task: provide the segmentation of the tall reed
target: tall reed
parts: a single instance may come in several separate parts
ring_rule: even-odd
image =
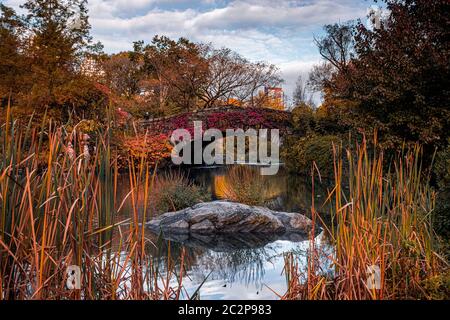
[[[111,147],[109,125],[104,131],[96,133],[90,148],[85,147],[86,140],[80,133],[76,125],[71,131],[68,126],[57,126],[44,116],[40,127],[32,126],[32,120],[26,125],[20,125],[13,117],[8,106],[6,120],[0,127],[0,236],[0,299],[169,299],[178,298],[181,290],[181,280],[174,286],[168,285],[174,274],[182,280],[183,269],[176,271],[173,263],[166,263],[166,270],[159,270],[156,260],[147,254],[146,248],[152,244],[145,236],[146,207],[142,217],[138,217],[136,205],[142,196],[148,199],[152,186],[154,169],[143,159],[139,166],[130,165],[129,176],[130,191],[125,199],[117,199],[118,168]],[[70,265],[81,266],[81,290],[68,290],[66,284],[66,268]],[[118,216],[125,201],[131,201],[134,210],[131,218],[125,221],[119,221]]]
[[[303,272],[296,267],[291,258],[286,261],[286,271],[289,275],[289,289],[284,298],[289,299],[395,299],[430,298],[425,288],[425,282],[446,272],[448,266],[446,261],[438,254],[437,243],[431,224],[431,216],[434,210],[435,194],[428,182],[420,163],[422,149],[418,146],[402,151],[387,170],[382,150],[378,150],[376,141],[370,149],[365,140],[352,151],[346,151],[346,161],[336,155],[341,153],[338,146],[334,146],[334,188],[329,192],[326,202],[331,203],[331,224],[321,223],[333,247],[333,253],[326,257],[332,265],[332,275],[323,271],[322,249],[311,240],[307,270]],[[313,205],[311,212],[314,220],[322,221]],[[349,167],[344,169],[344,162]]]

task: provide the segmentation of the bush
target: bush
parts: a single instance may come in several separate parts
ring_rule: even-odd
[[[349,108],[348,104],[341,101],[335,101],[337,107],[334,103],[333,105],[324,104],[316,109],[314,109],[305,104],[301,104],[292,110],[291,123],[295,133],[302,136],[314,134],[327,135],[335,135],[347,133],[351,129],[349,125],[345,110]]]
[[[434,174],[436,178],[436,182],[439,189],[436,201],[436,206],[433,217],[433,225],[436,232],[448,242],[450,238],[450,205],[449,201],[450,197],[450,140],[449,138],[447,147],[437,153],[434,168]]]
[[[312,135],[300,138],[294,137],[287,141],[281,153],[282,157],[286,164],[287,170],[304,174],[309,174],[314,161],[320,172],[321,176],[326,177],[332,177],[334,168],[333,163],[333,143],[338,144],[341,140],[338,136],[330,135],[321,136],[319,135]]]

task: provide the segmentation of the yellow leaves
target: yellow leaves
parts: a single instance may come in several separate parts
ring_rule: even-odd
[[[285,108],[282,93],[272,94],[268,94],[262,91],[258,93],[257,97],[255,97],[257,104],[262,106],[268,108],[276,110],[285,110]],[[273,90],[277,90],[279,88],[273,88]]]
[[[100,124],[97,121],[93,120],[82,120],[77,126],[80,131],[83,132],[89,133],[94,132],[100,128]]]
[[[233,98],[229,98],[227,101],[227,105],[237,106],[238,107],[242,107],[244,105],[243,101]]]

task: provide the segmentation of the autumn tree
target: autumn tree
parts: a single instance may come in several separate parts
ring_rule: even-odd
[[[217,105],[230,103],[243,106],[247,105],[258,106],[258,95],[264,87],[275,86],[282,82],[277,68],[273,65],[262,62],[251,62],[240,55],[227,48],[215,49],[209,44],[195,43],[183,38],[176,41],[163,36],[155,36],[151,43],[146,45],[141,41],[136,43],[131,59],[140,60],[143,64],[142,70],[145,75],[141,80],[141,84],[145,84],[159,100],[159,105],[171,105],[181,110],[189,110],[195,108],[207,108]]]
[[[202,56],[203,45],[194,43],[184,38],[175,41],[165,36],[155,36],[150,44],[146,45],[142,42],[135,42],[134,59],[142,59],[143,63],[143,69],[149,79],[147,80],[154,80],[154,91],[158,96],[160,105],[168,104],[171,101],[175,102],[182,110],[187,110],[191,109],[197,105],[197,98],[199,95],[199,91],[205,81],[208,69],[207,61]]]
[[[311,91],[316,92],[322,92],[326,88],[331,88],[331,82],[334,70],[333,65],[330,63],[324,62],[320,64],[314,65],[308,75],[307,85]]]
[[[240,55],[226,48],[220,49],[210,49],[207,56],[208,64],[208,75],[207,80],[201,90],[200,99],[204,101],[204,106],[209,107],[222,102],[226,102],[233,99],[238,100],[245,104],[256,106],[261,99],[254,99],[260,95],[260,91],[266,87],[274,87],[280,84],[282,80],[279,75],[278,69],[273,65],[262,62],[252,63]]]
[[[279,73],[279,69],[275,65],[260,61],[255,63],[247,62],[246,69],[250,79],[249,83],[238,87],[233,93],[238,100],[242,101],[244,106],[261,107],[262,105],[256,97],[260,95],[261,93],[265,95],[266,93],[265,89],[267,88],[278,87],[283,81]],[[283,103],[279,104],[284,107]]]
[[[367,26],[361,22],[351,29],[350,24],[326,26],[325,35],[316,41],[319,51],[325,62],[322,66],[315,69],[310,76],[310,82],[323,91],[325,97],[323,106],[331,113],[339,115],[338,119],[354,129],[370,134],[376,129],[384,146],[392,148],[400,147],[403,142],[412,143],[420,141],[431,155],[435,146],[445,146],[450,131],[449,78],[449,49],[448,44],[449,2],[444,0],[431,1],[421,0],[385,0],[387,16],[382,19],[379,25]]]
[[[143,65],[141,60],[131,58],[129,52],[122,52],[117,54],[113,54],[103,59],[101,66],[103,73],[103,79],[106,85],[117,94],[129,98],[139,93],[140,89],[139,85],[143,78],[143,74],[142,69]]]
[[[270,95],[268,92],[264,91],[259,91],[258,98],[254,100],[258,102],[257,103],[256,106],[261,107],[277,110],[285,110],[285,104],[284,97]]]

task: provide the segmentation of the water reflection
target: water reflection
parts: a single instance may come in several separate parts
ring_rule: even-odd
[[[286,186],[283,182],[283,180],[276,176],[267,176],[261,175],[259,167],[252,167],[241,165],[235,165],[228,168],[222,173],[217,173],[213,175],[212,193],[215,198],[223,200],[223,199],[230,200],[235,202],[244,203],[251,205],[265,205],[270,202],[274,201],[282,195],[286,193]]]
[[[241,249],[255,249],[263,247],[272,242],[279,240],[285,240],[293,242],[301,242],[307,240],[307,235],[300,233],[269,234],[267,233],[244,233],[222,234],[202,234],[198,233],[184,234],[175,233],[177,234],[163,234],[162,237],[166,240],[170,240],[181,244],[184,246],[196,248],[203,248],[218,252],[232,252]]]
[[[312,201],[312,188],[311,177],[301,176],[289,173],[282,166],[276,175],[270,176],[264,176],[260,174],[260,167],[256,166],[248,166],[235,165],[231,166],[211,167],[203,167],[191,168],[188,172],[188,177],[196,183],[205,187],[211,195],[214,200],[228,200],[253,204],[263,205],[275,210],[291,212],[296,212],[311,209]],[[314,182],[314,193],[315,207],[324,212],[328,212],[328,206],[323,203],[329,190],[331,185],[329,181],[317,181]]]
[[[183,280],[184,292],[182,298],[190,298],[198,287],[203,283],[200,292],[200,299],[279,299],[276,293],[283,295],[287,289],[284,272],[284,254],[291,252],[295,255],[300,268],[306,270],[307,262],[307,254],[310,244],[308,240],[299,235],[286,235],[281,239],[272,238],[262,235],[234,235],[234,237],[216,235],[202,238],[200,241],[196,235],[192,235],[185,239],[167,237],[163,240],[150,232],[149,237],[153,237],[153,242],[158,244],[149,253],[156,257],[160,270],[165,270],[165,264],[167,260],[166,253],[170,251],[172,257],[178,257],[183,247],[185,250],[185,269],[186,275]],[[315,240],[317,245],[328,247],[321,233]]]

